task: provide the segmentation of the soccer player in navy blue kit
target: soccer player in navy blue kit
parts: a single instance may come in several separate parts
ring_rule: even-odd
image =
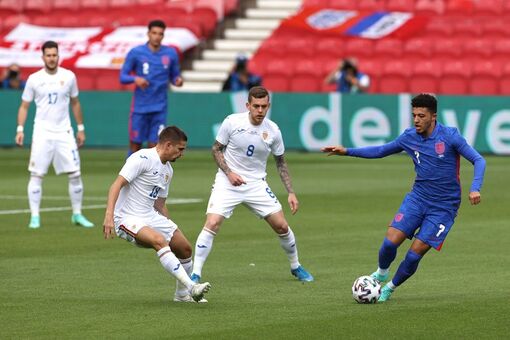
[[[124,84],[136,84],[134,92],[129,121],[129,129],[130,147],[128,156],[141,149],[143,142],[147,141],[149,149],[157,144],[159,132],[166,126],[167,114],[167,94],[169,83],[179,87],[184,83],[180,73],[179,58],[176,50],[172,47],[162,46],[166,24],[160,20],[153,20],[148,25],[148,43],[133,48],[128,53],[120,73],[120,82]]]
[[[472,205],[480,204],[480,193],[486,164],[484,158],[468,144],[455,128],[445,126],[437,122],[437,99],[429,94],[420,94],[412,99],[412,112],[415,127],[407,129],[396,139],[386,144],[379,146],[356,148],[346,148],[342,146],[331,146],[320,149],[330,155],[344,155],[365,158],[380,158],[404,151],[411,157],[415,165],[416,179],[411,192],[406,195],[397,213],[389,226],[384,240],[379,251],[379,262],[377,271],[371,276],[383,283],[389,278],[389,268],[396,256],[398,247],[406,238],[415,239],[391,281],[383,287],[379,301],[387,301],[396,288],[414,274],[420,261],[430,248],[440,250],[446,237],[452,226],[461,202],[461,189],[459,177],[460,154],[474,165],[474,176],[469,193],[469,200]]]

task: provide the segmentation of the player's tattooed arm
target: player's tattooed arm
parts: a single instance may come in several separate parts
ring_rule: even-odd
[[[215,161],[220,169],[227,175],[232,172],[231,170],[228,166],[226,162],[223,153],[224,148],[225,150],[225,145],[222,144],[217,141],[216,140],[212,147],[212,153]]]
[[[286,189],[289,194],[294,192],[292,186],[291,180],[287,164],[284,158],[284,154],[279,156],[274,156],[276,162],[276,166],[281,179]]]

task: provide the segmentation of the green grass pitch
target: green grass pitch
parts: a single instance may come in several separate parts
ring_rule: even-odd
[[[473,207],[468,204],[467,194],[472,175],[472,165],[463,160],[461,166],[464,200],[455,224],[441,252],[430,251],[421,263],[418,272],[396,292],[387,304],[359,305],[351,298],[351,285],[358,276],[371,273],[377,266],[377,252],[390,221],[413,182],[412,162],[405,156],[394,156],[379,160],[330,157],[321,154],[289,152],[287,157],[295,189],[301,204],[296,216],[290,215],[285,195],[273,162],[269,162],[269,183],[282,202],[296,236],[301,263],[315,276],[316,282],[301,284],[290,275],[288,263],[275,235],[266,224],[241,205],[222,227],[202,275],[213,285],[206,305],[172,303],[175,281],[160,266],[153,251],[137,248],[120,239],[104,240],[102,236],[103,207],[108,188],[123,164],[125,150],[86,149],[81,151],[83,176],[85,189],[84,214],[97,225],[93,229],[84,229],[71,225],[70,216],[69,203],[65,176],[46,175],[43,186],[43,207],[57,209],[41,213],[42,228],[29,231],[26,195],[28,150],[0,149],[0,189],[0,339],[32,338],[233,339],[336,339],[401,338],[488,339],[507,338],[510,330],[510,259],[509,180],[510,158],[487,156],[487,170],[481,205]],[[176,163],[170,198],[201,199],[200,203],[168,204],[171,217],[193,244],[203,224],[205,208],[216,169],[209,152],[192,150]],[[393,274],[409,245],[407,241],[400,249],[392,270]]]

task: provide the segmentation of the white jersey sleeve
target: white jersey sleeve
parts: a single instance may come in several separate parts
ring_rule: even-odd
[[[78,97],[79,93],[77,82],[76,74],[72,73],[72,77],[70,91],[70,96],[71,98],[75,98]]]
[[[275,134],[273,142],[271,145],[271,150],[272,154],[276,156],[280,156],[284,154],[285,151],[283,139],[281,132],[279,128],[275,128]]]
[[[126,161],[119,174],[126,179],[130,183],[142,173],[147,170],[148,162],[144,162],[140,155],[136,155],[132,154]]]
[[[222,123],[216,137],[216,140],[223,145],[227,145],[229,141],[232,131],[231,116],[228,116]]]
[[[25,87],[22,94],[22,100],[26,102],[32,102],[34,99],[34,94],[33,79],[30,75],[25,85]]]

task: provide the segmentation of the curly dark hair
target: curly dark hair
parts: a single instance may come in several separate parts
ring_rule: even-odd
[[[411,102],[411,106],[414,108],[420,107],[421,108],[427,108],[429,112],[433,113],[437,113],[437,101],[436,97],[431,94],[425,93],[421,93],[413,98]]]

